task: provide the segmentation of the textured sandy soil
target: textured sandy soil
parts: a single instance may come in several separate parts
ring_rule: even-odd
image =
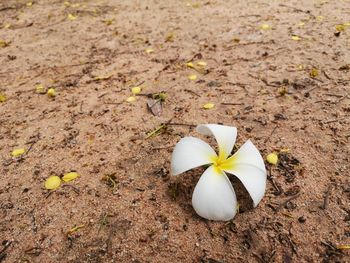
[[[196,1],[116,1],[80,1],[36,0],[31,5],[24,1],[2,0],[0,4],[0,40],[0,93],[8,98],[0,106],[0,262],[279,262],[350,262],[350,251],[341,246],[350,245],[350,181],[349,177],[350,99],[350,26],[336,27],[350,21],[350,1],[228,1],[218,0]],[[245,191],[237,181],[233,181],[241,204],[241,211],[231,222],[211,222],[197,217],[191,205],[192,191],[203,169],[196,169],[177,178],[170,177],[169,170],[172,150],[179,138],[190,135],[198,136],[215,146],[214,140],[200,136],[193,129],[199,123],[220,123],[238,127],[237,147],[250,138],[265,157],[268,153],[288,148],[289,153],[281,153],[278,166],[267,165],[268,183],[265,197],[256,209],[251,209]],[[76,171],[82,176],[52,192],[44,188],[45,179],[52,175],[60,176],[71,171]],[[154,116],[147,108],[148,96],[163,91],[167,96],[160,116]],[[36,93],[35,86],[39,84],[57,89],[56,98]],[[137,85],[142,86],[142,92],[132,104],[125,101],[131,94],[130,88]],[[206,61],[208,66],[199,71],[185,66],[189,62]],[[21,158],[11,158],[11,151],[18,148],[29,150]],[[214,103],[214,108],[205,111],[203,104]],[[188,79],[188,74],[197,74],[195,82]],[[159,132],[147,138],[148,133],[158,128]],[[83,226],[73,233],[68,233],[74,226]],[[261,24],[268,24],[271,29],[261,29]],[[144,52],[151,47],[154,53]],[[293,34],[301,39],[292,40]]]

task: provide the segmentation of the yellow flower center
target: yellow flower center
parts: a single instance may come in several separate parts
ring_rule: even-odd
[[[237,157],[236,159],[234,156],[228,157],[230,158],[225,158],[221,155],[212,158],[213,160],[213,166],[218,169],[221,170],[230,169],[228,168],[233,168],[233,167],[236,162]]]

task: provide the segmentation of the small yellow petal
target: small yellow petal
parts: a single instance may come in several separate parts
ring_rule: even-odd
[[[168,42],[173,42],[174,41],[175,35],[174,33],[170,33],[166,36],[165,41]]]
[[[65,1],[64,4],[66,7],[70,6],[70,2],[69,1]]]
[[[77,18],[78,17],[72,14],[68,14],[68,19],[71,20],[76,20]]]
[[[96,81],[102,80],[106,80],[112,77],[114,75],[110,74],[112,75],[98,76],[97,76],[93,79]]]
[[[340,245],[336,247],[338,248],[336,249],[350,249],[350,245]]]
[[[350,22],[346,22],[342,25],[346,26],[350,26]]]
[[[150,54],[154,52],[154,49],[150,48],[146,48],[145,51],[146,53]]]
[[[271,29],[271,26],[267,24],[262,24],[261,26],[260,24],[260,29],[265,30]]]
[[[282,153],[286,153],[290,151],[290,149],[288,148],[284,148],[280,149],[281,154]]]
[[[79,174],[76,172],[72,172],[64,174],[64,177],[63,175],[62,179],[64,182],[68,182],[73,180],[77,178],[78,176],[79,178]]]
[[[213,103],[207,103],[203,105],[203,108],[206,109],[211,109],[216,105]]]
[[[26,6],[31,7],[33,4],[33,2],[28,2],[27,1]]]
[[[298,25],[299,27],[303,27],[305,24],[305,22],[299,22]]]
[[[130,103],[136,101],[136,97],[135,96],[131,96],[127,98],[126,101]]]
[[[344,31],[345,30],[345,26],[343,25],[339,25],[341,24],[337,25],[336,24],[335,29],[339,32]]]
[[[44,185],[46,189],[51,190],[57,189],[60,185],[61,184],[61,180],[60,177],[56,176],[51,176],[47,178]]]
[[[74,227],[70,229],[67,233],[67,235],[71,235],[72,234],[80,229],[85,227],[85,225],[81,225]]]
[[[0,38],[0,48],[3,48],[9,46],[9,42],[4,41],[6,40],[1,40]]]
[[[194,66],[193,62],[188,62],[187,64],[186,62],[186,66],[190,68],[194,68]]]
[[[56,92],[54,88],[50,88],[49,90],[48,88],[47,95],[50,97],[55,97],[56,96]]]
[[[208,64],[204,61],[201,61],[197,62],[197,65],[201,67],[206,67],[207,65]]]
[[[324,16],[317,16],[316,19],[317,22],[322,22],[324,20]]]
[[[22,155],[27,151],[23,148],[19,148],[21,149],[14,149],[11,154],[13,157],[17,157]]]
[[[197,75],[193,74],[192,74],[188,76],[188,79],[193,81],[197,79]]]
[[[290,38],[295,41],[299,41],[300,39],[300,37],[296,35],[294,35]]]
[[[6,96],[0,93],[0,103],[2,103],[6,101],[7,100]]]
[[[268,154],[266,158],[267,162],[273,165],[276,165],[278,161],[278,155],[275,153],[271,153],[269,154]]]
[[[318,76],[319,74],[317,69],[316,68],[312,68],[310,72],[310,77],[313,77],[314,78]]]
[[[101,21],[106,24],[108,26],[112,24],[114,20],[112,19],[108,19]]]
[[[303,64],[298,64],[296,67],[298,68],[296,69],[300,71],[304,69],[304,65]]]
[[[131,92],[135,95],[140,93],[141,91],[141,87],[137,86],[135,88],[134,86],[131,90]]]
[[[44,86],[42,84],[38,84],[37,86],[36,84],[36,93],[41,94],[47,93],[46,92]]]

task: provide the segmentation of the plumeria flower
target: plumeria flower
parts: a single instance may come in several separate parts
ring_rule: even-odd
[[[231,183],[226,174],[234,175],[240,180],[252,198],[254,207],[256,207],[263,197],[265,192],[266,184],[266,171],[263,159],[258,150],[250,140],[244,143],[240,149],[235,154],[231,156],[230,155],[235,143],[237,134],[237,128],[214,124],[207,124],[205,125],[198,125],[196,129],[201,134],[214,136],[218,144],[219,151],[218,155],[207,143],[200,139],[193,137],[186,137],[181,139],[175,147],[172,157],[171,167],[172,171],[172,175],[177,175],[194,168],[205,165],[210,165],[201,176],[194,190],[192,198],[192,204],[197,214],[206,219],[224,221],[232,219],[235,215],[237,211],[237,202],[236,195]]]

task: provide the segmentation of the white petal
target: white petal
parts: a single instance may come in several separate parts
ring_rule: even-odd
[[[222,169],[226,172],[233,174],[241,181],[252,198],[255,208],[263,197],[265,192],[266,186],[266,171],[263,159],[258,150],[249,139],[233,156],[229,158],[230,162],[222,166]]]
[[[266,169],[265,166],[264,161],[259,151],[255,146],[250,140],[247,140],[234,155],[235,160],[236,158],[236,163],[240,163],[249,164],[255,166],[260,169],[264,172],[266,173]]]
[[[205,142],[200,139],[192,137],[185,137],[180,140],[176,145],[173,152],[172,157],[171,165],[172,175],[177,175],[191,169],[204,165],[212,163],[217,156],[214,150]]]
[[[194,190],[192,198],[192,204],[197,214],[204,218],[211,220],[215,220],[226,221],[231,219],[235,216],[236,212],[237,202],[235,193],[231,184],[225,173],[217,169],[212,166],[210,166],[203,174],[200,178]]]
[[[230,154],[232,150],[236,140],[237,134],[237,128],[233,127],[215,124],[205,124],[201,125],[198,125],[196,129],[198,132],[204,135],[213,135],[215,138],[218,144],[219,148],[219,156],[221,160],[223,160],[227,158]]]

